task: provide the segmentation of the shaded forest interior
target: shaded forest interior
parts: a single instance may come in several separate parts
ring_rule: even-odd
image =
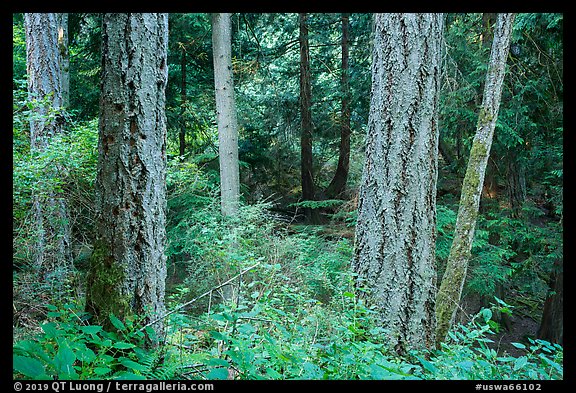
[[[13,14],[13,373],[16,379],[64,379],[563,379],[563,13],[363,14],[359,13],[111,14]],[[442,284],[456,289],[462,281],[461,290],[437,295]],[[469,249],[458,254],[459,240],[469,237]],[[441,305],[452,303],[454,310],[443,315]],[[458,264],[464,273],[451,273]],[[467,222],[465,204],[471,205]]]

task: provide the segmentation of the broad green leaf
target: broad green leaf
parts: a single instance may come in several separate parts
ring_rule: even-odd
[[[207,375],[207,379],[212,380],[224,380],[228,379],[228,370],[225,368],[215,368],[210,371]]]
[[[134,344],[125,342],[117,342],[113,344],[112,347],[119,349],[127,349],[134,348],[135,346]]]
[[[272,378],[273,379],[282,379],[282,374],[278,373],[277,371],[273,369],[268,367],[267,369],[266,367],[266,374]]]
[[[76,360],[76,356],[72,350],[71,350],[67,344],[60,347],[54,359],[54,364],[59,374],[74,375],[75,373],[73,365]]]
[[[84,344],[79,343],[75,343],[75,352],[78,360],[79,360],[86,363],[90,363],[96,359],[96,354],[89,348]]]
[[[94,369],[94,373],[97,375],[101,376],[107,374],[112,371],[110,368],[104,367],[97,367],[95,368]]]
[[[243,334],[250,335],[256,332],[256,328],[252,325],[248,323],[246,323],[239,326],[238,327],[238,331]]]
[[[213,331],[213,330],[209,332],[210,336],[217,340],[221,340],[223,341],[227,339],[227,337],[221,333],[217,331]]]
[[[524,344],[513,342],[511,342],[511,346],[512,345],[517,348],[522,349],[526,349],[526,346]]]
[[[36,359],[31,358],[22,356],[14,355],[13,358],[13,369],[24,375],[28,377],[35,378],[45,375],[45,371],[44,367],[41,362]]]
[[[212,366],[216,366],[229,367],[230,366],[229,362],[224,359],[218,358],[211,358],[205,363],[208,365]]]
[[[135,370],[144,372],[149,370],[146,366],[126,358],[124,358],[120,360],[120,363],[126,367]]]
[[[526,356],[523,356],[519,358],[514,362],[514,366],[513,368],[515,371],[520,369],[524,367],[528,362],[528,360]]]
[[[434,374],[435,373],[438,371],[437,367],[432,363],[423,358],[419,357],[418,358],[418,359],[426,370]]]
[[[83,326],[79,329],[83,330],[81,331],[88,334],[94,335],[98,333],[102,330],[102,326],[92,325],[88,325],[90,326]]]
[[[109,318],[114,327],[120,331],[125,331],[126,329],[126,327],[123,322],[118,319],[114,314],[110,314]]]
[[[55,338],[61,335],[61,331],[57,329],[56,325],[57,324],[53,322],[49,322],[44,324],[41,326],[42,329],[45,333],[47,337],[51,338]]]

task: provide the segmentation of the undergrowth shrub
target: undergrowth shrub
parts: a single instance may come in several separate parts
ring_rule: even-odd
[[[494,312],[490,309],[482,309],[467,325],[459,324],[448,333],[449,337],[440,350],[432,351],[427,361],[421,354],[415,355],[422,365],[422,378],[427,379],[473,380],[540,380],[563,379],[563,349],[560,345],[550,343],[544,340],[528,338],[528,343],[512,343],[513,346],[524,351],[522,355],[515,357],[505,352],[499,353],[496,343],[490,338],[494,324],[492,318],[496,310],[502,312],[502,307],[496,307]]]
[[[49,304],[47,319],[40,327],[42,331],[29,338],[17,341],[13,346],[13,378],[35,379],[172,379],[179,364],[162,362],[163,350],[146,350],[146,335],[154,332],[140,329],[138,318],[128,318],[122,321],[111,314],[109,318],[116,331],[105,331],[101,326],[87,324],[88,315],[81,310],[79,304],[68,303],[58,307]]]

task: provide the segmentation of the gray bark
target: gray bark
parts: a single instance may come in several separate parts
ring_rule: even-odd
[[[61,72],[58,47],[58,27],[57,14],[49,13],[25,13],[24,19],[27,49],[27,67],[29,100],[36,102],[34,113],[30,118],[31,152],[42,152],[47,148],[52,137],[62,132],[61,118],[58,114],[63,105],[61,89]],[[61,194],[49,189],[37,189],[33,196],[33,210],[35,225],[35,239],[33,247],[34,263],[41,273],[45,276],[61,268],[71,267],[70,231],[65,200]],[[59,165],[45,169],[39,176],[49,178],[56,178],[64,169]]]
[[[390,343],[399,354],[417,348],[430,348],[434,342],[434,307],[435,287],[436,191],[438,156],[438,99],[444,19],[443,14],[375,14],[371,101],[366,146],[366,158],[360,187],[355,254],[352,267],[359,276],[359,284],[367,287],[369,300],[375,305],[380,324],[386,329]]]
[[[219,155],[221,190],[221,211],[224,216],[231,216],[237,213],[239,205],[240,188],[238,150],[238,131],[236,107],[234,93],[233,76],[231,54],[231,13],[214,13],[212,17],[212,31],[213,53],[215,84],[216,104],[219,144]]]
[[[446,268],[437,297],[436,308],[437,328],[436,337],[438,345],[444,340],[450,327],[453,322],[460,299],[465,280],[475,229],[481,195],[496,122],[498,114],[513,22],[515,14],[498,14],[495,28],[490,60],[484,87],[484,94],[475,136],[471,150],[467,169],[462,188],[454,238],[451,248]]]
[[[93,314],[98,322],[109,326],[107,319],[110,312],[121,318],[134,314],[146,316],[145,322],[165,314],[164,300],[166,269],[165,245],[166,183],[166,138],[165,91],[167,77],[168,14],[131,14],[104,14],[102,28],[102,70],[97,177],[96,181],[97,233],[88,279],[87,296],[87,310]],[[164,333],[161,323],[151,325],[160,337]]]

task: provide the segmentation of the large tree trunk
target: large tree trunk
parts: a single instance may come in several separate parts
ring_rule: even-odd
[[[486,168],[490,152],[494,130],[498,114],[512,27],[515,14],[498,14],[495,28],[490,60],[484,90],[483,101],[480,110],[476,133],[471,150],[467,169],[462,188],[454,238],[447,263],[447,267],[442,280],[436,302],[436,308],[437,328],[436,337],[438,345],[444,340],[453,321],[460,299],[465,280],[474,234]]]
[[[341,130],[339,150],[339,158],[336,171],[332,180],[326,189],[325,193],[328,198],[333,198],[337,197],[344,192],[348,177],[350,153],[350,133],[351,135],[350,120],[351,115],[349,104],[350,89],[349,82],[349,49],[348,45],[349,35],[349,14],[345,13],[342,16],[342,37],[341,46],[342,50],[341,79],[341,84],[342,96],[341,101],[342,107]]]
[[[300,101],[301,123],[301,175],[302,197],[303,201],[310,201],[315,200],[315,189],[313,177],[312,129],[311,96],[310,68],[307,17],[307,13],[299,13],[299,18],[300,34],[299,38],[300,50]],[[316,209],[304,208],[304,213],[307,221],[315,224],[319,223],[319,214]]]
[[[434,308],[436,273],[435,264],[436,216],[436,189],[438,165],[438,99],[444,20],[443,14],[375,14],[375,24],[372,75],[372,92],[366,144],[366,156],[360,188],[355,253],[353,268],[359,276],[359,286],[367,286],[369,299],[376,307],[377,316],[395,350],[402,355],[411,349],[431,348],[434,343]]]
[[[52,137],[62,132],[62,118],[60,114],[63,105],[62,94],[62,76],[58,46],[58,16],[53,13],[26,13],[24,17],[27,51],[27,67],[29,100],[37,103],[34,108],[34,116],[30,117],[31,152],[42,152],[47,148]],[[66,269],[71,266],[70,230],[64,196],[51,189],[44,189],[40,186],[35,188],[33,199],[33,209],[35,225],[35,239],[33,247],[34,264],[43,277],[62,268]],[[56,167],[45,168],[39,176],[49,178],[57,177],[64,171],[58,164]]]
[[[102,72],[97,176],[96,183],[97,233],[87,281],[86,309],[95,317],[95,323],[111,327],[108,319],[110,312],[120,319],[135,314],[145,317],[145,323],[165,313],[164,303],[166,268],[165,246],[166,182],[166,138],[165,91],[167,77],[168,14],[144,13],[114,13],[104,14],[102,26]],[[163,334],[163,325],[157,323],[151,326],[160,338]]]
[[[221,190],[221,211],[224,216],[232,216],[238,212],[240,190],[238,148],[238,131],[236,107],[234,93],[231,50],[231,13],[214,13],[212,17],[212,35],[217,117],[219,142],[219,155]]]

